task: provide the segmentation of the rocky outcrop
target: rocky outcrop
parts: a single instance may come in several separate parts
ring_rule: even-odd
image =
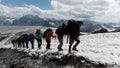
[[[19,51],[21,50],[11,49],[0,49],[0,68],[109,68],[107,64],[104,64],[92,61],[82,56],[76,56],[72,54],[62,55],[62,53],[56,52],[52,53],[48,53],[41,55],[41,53],[35,52],[36,53],[31,55],[31,56],[26,52],[24,52],[24,50]],[[55,57],[58,56],[60,57]]]
[[[108,32],[108,30],[104,28],[102,28],[98,30],[91,33],[104,33]]]

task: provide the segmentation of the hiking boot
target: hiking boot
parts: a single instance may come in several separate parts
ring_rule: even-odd
[[[72,50],[77,51],[79,50],[75,48],[71,48],[73,49]]]
[[[34,49],[33,47],[32,49]]]
[[[38,50],[43,49],[41,47],[39,48],[36,49]]]
[[[41,49],[41,47],[38,47],[38,49]]]
[[[71,53],[71,49],[69,49],[68,52]]]
[[[61,48],[57,49],[60,51],[63,51],[63,49]]]
[[[45,48],[49,50],[52,48]]]
[[[63,51],[63,49],[59,47],[58,48],[59,51]]]
[[[70,53],[71,53],[71,50],[67,51]]]

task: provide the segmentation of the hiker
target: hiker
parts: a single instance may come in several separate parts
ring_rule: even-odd
[[[25,46],[26,44],[26,48],[28,48],[29,36],[28,34],[22,34],[21,36],[23,44],[23,49]],[[24,45],[24,43],[25,43],[25,44]]]
[[[60,51],[64,50],[62,49],[63,41],[63,37],[65,33],[65,30],[67,26],[64,22],[61,27],[60,25],[56,30],[55,33],[57,34],[57,38],[59,42],[59,43],[58,47],[57,47],[59,51]]]
[[[17,36],[13,36],[11,39],[11,44],[12,42],[13,47],[17,48],[18,41],[17,40],[18,37]]]
[[[38,45],[39,50],[40,49],[42,44],[42,39],[43,35],[40,29],[37,29],[35,34],[35,38],[36,38]]]
[[[13,47],[17,47],[17,39],[12,39],[11,42],[13,46]]]
[[[34,49],[34,40],[35,38],[33,33],[31,31],[29,34],[29,40],[31,44],[31,48]]]
[[[51,44],[51,37],[55,37],[53,36],[53,32],[51,28],[50,28],[46,29],[46,31],[44,33],[44,38],[45,38],[47,43],[46,48],[47,49],[52,49],[50,48]]]
[[[69,20],[68,23],[66,30],[66,32],[69,32],[67,33],[70,37],[69,41],[70,39],[69,44],[69,53],[71,53],[71,47],[73,44],[75,40],[76,42],[77,43],[73,46],[72,50],[77,51],[79,50],[76,48],[77,46],[80,42],[79,38],[80,32],[80,28],[83,23],[83,21],[81,21]]]
[[[18,46],[18,48],[21,48],[22,46],[22,37],[21,36],[17,38]]]

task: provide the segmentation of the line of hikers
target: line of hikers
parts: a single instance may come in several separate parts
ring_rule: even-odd
[[[63,36],[66,35],[67,35],[67,41],[69,40],[69,48],[68,52],[71,53],[71,50],[78,51],[77,47],[76,49],[77,46],[80,42],[79,38],[80,32],[80,28],[82,24],[83,26],[83,21],[76,21],[72,19],[71,19],[69,20],[68,20],[67,24],[64,23],[56,29],[55,33],[57,36],[57,40],[58,38],[59,43],[58,47],[57,47],[59,51],[60,51],[64,50],[62,49],[63,43]],[[51,40],[52,36],[54,38],[56,38],[56,36],[52,34],[54,33],[52,29],[50,28],[48,28],[48,30],[47,28],[43,34],[40,29],[37,29],[35,33],[32,33],[32,32],[28,34],[23,34],[19,37],[13,38],[11,41],[13,45],[13,47],[19,48],[23,47],[24,48],[28,48],[28,44],[30,41],[31,45],[31,48],[34,49],[34,40],[36,39],[38,44],[38,48],[40,49],[42,44],[42,38],[45,38],[47,44],[46,45],[46,49],[50,49],[51,44]],[[76,42],[77,43],[73,46],[72,50],[71,48],[74,42],[75,40]],[[69,36],[69,39],[68,38]]]

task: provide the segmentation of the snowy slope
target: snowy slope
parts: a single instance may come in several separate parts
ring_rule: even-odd
[[[119,50],[120,52],[119,46],[120,48],[120,42],[119,44],[120,40],[119,41],[120,37],[120,33],[105,33],[107,34],[102,34],[90,35],[86,36],[86,35],[81,37],[81,44],[79,46],[79,51],[80,49],[79,53],[75,53],[78,55],[82,55],[87,57],[92,60],[104,63],[115,64],[120,64],[120,54]]]
[[[79,56],[83,56],[93,61],[98,62],[110,64],[115,64],[119,65],[120,63],[120,33],[118,32],[116,33],[110,33],[96,34],[84,35],[80,36],[81,43],[78,46],[79,51],[77,52],[73,52],[74,55]],[[52,52],[57,52],[58,50],[57,51],[58,40],[53,38],[52,41],[52,42],[51,46],[52,50],[48,50],[48,52],[45,48],[46,43],[44,39],[43,38],[43,42],[42,49],[38,50],[37,47],[37,43],[35,40],[35,49],[25,49],[23,50],[28,51],[29,54],[36,53],[34,52],[44,53],[42,54]],[[64,43],[63,48],[64,50],[60,52],[64,55],[65,54],[68,54],[68,44],[66,42],[66,35],[64,38]],[[4,45],[9,38],[6,39],[0,42],[0,48],[13,48],[12,45],[13,44]],[[24,49],[20,49],[18,50],[22,50]],[[44,28],[43,30],[45,30]]]

